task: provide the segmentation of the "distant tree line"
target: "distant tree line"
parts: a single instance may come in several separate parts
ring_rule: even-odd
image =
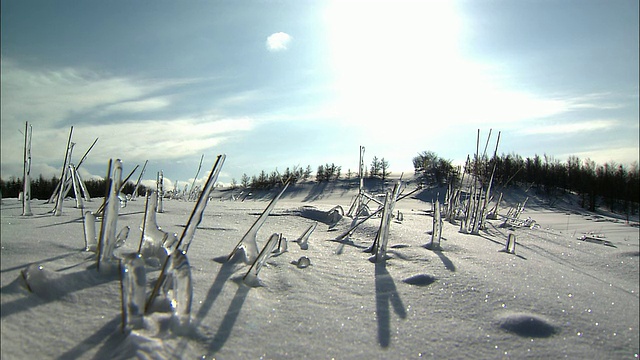
[[[583,160],[576,156],[570,156],[565,163],[546,155],[523,158],[515,154],[503,154],[487,162],[486,169],[492,169],[495,163],[495,171],[494,180],[498,185],[507,186],[514,184],[529,184],[533,187],[551,195],[564,192],[573,192],[580,195],[582,207],[595,211],[598,199],[610,210],[622,212],[635,211],[640,200],[640,174],[637,161],[627,167],[612,161],[601,165],[588,158]]]
[[[575,156],[570,156],[565,163],[546,155],[523,158],[516,154],[503,154],[491,159],[485,156],[468,160],[464,166],[464,173],[475,174],[486,181],[493,174],[494,186],[502,186],[525,185],[550,195],[572,192],[580,195],[581,206],[594,212],[600,203],[613,211],[635,214],[640,200],[640,169],[637,162],[627,166],[612,161],[601,165],[589,159],[582,160]],[[441,185],[459,181],[463,169],[452,165],[452,161],[440,157],[432,151],[424,151],[413,158],[414,171],[421,183],[426,185],[437,184]],[[288,167],[281,174],[277,169],[269,173],[262,171],[258,175],[250,176],[243,174],[239,184],[234,178],[231,186],[258,189],[271,189],[281,185],[288,180],[293,184],[311,179],[312,169],[309,164],[305,169],[298,166]],[[59,181],[57,177],[46,179],[42,175],[32,180],[31,187],[32,198],[46,200],[51,196]],[[374,156],[369,168],[365,168],[364,178],[378,178],[384,180],[390,175],[389,164],[385,159]],[[314,177],[317,182],[336,181],[342,177],[342,168],[332,163],[327,163],[318,167]],[[0,179],[0,188],[3,197],[17,197],[23,188],[21,178],[12,177],[7,180]],[[103,179],[92,179],[84,182],[91,197],[104,197],[106,185]],[[123,192],[130,195],[133,191],[136,185],[129,180],[124,187]],[[358,175],[349,169],[346,174],[347,179]],[[143,195],[146,191],[145,186],[139,186],[138,195]]]
[[[257,175],[250,176],[245,173],[243,173],[239,184],[234,177],[231,183],[232,188],[242,187],[242,188],[265,189],[271,189],[283,184],[288,181],[292,185],[300,181],[307,181],[310,177],[312,172],[310,164],[305,169],[298,166],[287,167],[283,173],[281,173],[276,169],[269,173],[263,170]]]
[[[56,189],[59,179],[55,176],[49,179],[45,179],[41,174],[39,177],[31,180],[31,199],[48,200]],[[13,176],[6,181],[0,178],[0,187],[3,198],[17,198],[23,190],[23,183],[22,178],[17,178]],[[104,197],[106,189],[106,183],[104,179],[92,179],[83,181],[91,197]],[[123,193],[128,194],[132,194],[135,188],[135,184],[129,180],[123,188]],[[138,195],[144,195],[147,189],[141,184],[138,189]],[[73,196],[73,190],[71,190],[68,196]]]
[[[575,156],[570,156],[565,163],[546,155],[523,158],[516,154],[503,154],[490,159],[486,156],[467,160],[463,170],[468,174],[475,174],[486,183],[493,173],[493,185],[505,187],[525,185],[552,196],[570,192],[580,195],[582,207],[595,212],[599,201],[612,211],[635,214],[640,202],[640,179],[638,163],[635,162],[628,167],[613,161],[600,165],[589,159],[582,160]],[[443,159],[431,151],[425,151],[413,158],[415,172],[424,184],[437,184],[442,185],[452,181],[459,181],[461,169],[453,166],[450,160]]]

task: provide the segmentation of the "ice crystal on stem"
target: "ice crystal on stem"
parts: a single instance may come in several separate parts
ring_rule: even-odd
[[[209,199],[210,194],[213,189],[218,176],[226,158],[226,155],[219,155],[214,166],[212,172],[208,178],[203,190],[200,195],[182,234],[180,241],[180,248],[187,252],[192,241],[196,230],[202,219],[203,214]]]
[[[308,248],[308,241],[311,235],[317,226],[317,222],[314,222],[297,240],[294,240],[294,242],[297,242],[302,250],[307,250]]]
[[[244,251],[244,262],[248,264],[253,263],[258,256],[257,235],[258,231],[265,222],[281,196],[286,190],[290,182],[287,182],[279,194],[275,197],[272,200],[268,206],[239,242],[229,256],[227,260],[231,260],[237,252],[241,250]]]
[[[385,202],[384,202],[380,227],[373,245],[372,250],[374,254],[372,261],[379,262],[386,261],[387,244],[388,242],[390,224],[396,200],[398,196],[400,188],[400,182],[396,182],[392,193],[387,193],[385,197]]]
[[[175,251],[170,261],[170,266],[165,283],[165,295],[169,301],[173,315],[182,327],[190,323],[192,299],[192,283],[190,266],[185,252],[181,251]]]
[[[431,250],[436,250],[440,249],[440,244],[442,229],[442,221],[439,201],[436,199],[434,206],[433,219],[433,223],[431,240],[425,247]]]
[[[115,257],[114,252],[116,245],[116,230],[119,206],[118,195],[121,182],[122,168],[122,163],[120,159],[117,159],[114,166],[113,175],[110,182],[110,188],[103,215],[102,224],[98,246],[98,271],[109,271],[113,269],[118,260]]]
[[[260,284],[258,277],[258,273],[267,260],[282,237],[282,234],[273,233],[265,245],[262,250],[253,263],[249,270],[243,278],[244,284],[251,286],[259,286]]]
[[[142,238],[142,244],[140,248],[140,252],[145,259],[149,261],[158,261],[158,266],[166,259],[167,255],[170,251],[169,249],[177,240],[177,234],[170,234],[164,231],[157,225],[156,216],[156,208],[158,200],[158,193],[152,190],[147,197],[147,202],[143,222],[141,229],[143,233]]]
[[[95,226],[96,217],[91,211],[87,211],[84,213],[83,226],[84,224],[85,244],[85,251],[95,252],[97,248],[97,242]]]
[[[143,327],[146,295],[146,273],[144,261],[138,253],[126,256],[122,261],[122,265],[121,269],[122,275],[121,280],[122,292],[123,330],[128,331],[135,329],[139,329]]]

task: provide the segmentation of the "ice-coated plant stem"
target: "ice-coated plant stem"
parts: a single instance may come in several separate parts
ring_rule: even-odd
[[[177,247],[187,252],[192,241],[196,230],[202,219],[203,214],[209,199],[210,194],[214,186],[226,158],[226,155],[219,155],[205,184],[204,188],[197,201],[178,243]]]
[[[227,260],[231,260],[240,249],[244,250],[245,257],[244,261],[248,264],[254,262],[258,255],[257,237],[257,233],[268,217],[279,199],[286,190],[289,184],[288,180],[279,194],[273,198],[271,202],[238,243],[234,249],[229,255]]]
[[[24,156],[23,179],[23,190],[22,205],[23,209],[22,216],[33,216],[30,203],[31,197],[31,180],[30,176],[31,164],[31,149],[32,127],[25,121],[25,135]]]
[[[398,181],[395,185],[392,192],[386,194],[380,226],[373,246],[372,246],[375,257],[373,261],[377,262],[386,261],[386,256],[390,224],[396,200],[397,200],[400,189],[400,182]]]
[[[296,240],[293,242],[297,242],[302,250],[307,250],[308,248],[308,241],[311,235],[317,226],[318,222],[315,222],[311,225],[310,225],[308,229]]]
[[[85,241],[85,251],[96,251],[97,245],[96,233],[95,226],[95,215],[90,211],[85,211],[84,214],[83,223],[84,227]]]
[[[59,217],[62,213],[63,202],[65,194],[65,186],[67,179],[67,167],[70,161],[71,155],[72,150],[74,145],[71,141],[73,131],[73,127],[71,127],[66,150],[65,155],[60,182],[60,187],[54,209],[54,215]]]
[[[156,212],[160,213],[164,213],[163,204],[164,191],[163,188],[164,184],[163,183],[163,173],[162,169],[159,173],[158,171],[157,180],[157,188],[158,200],[157,205]]]
[[[104,229],[101,233],[101,238],[99,243],[100,249],[98,264],[98,269],[100,272],[100,267],[109,264],[113,265],[116,259],[113,253],[116,246],[116,229],[119,205],[118,195],[118,191],[120,187],[122,172],[122,163],[120,159],[116,159],[114,166],[113,175],[108,198],[104,210],[103,220],[102,220]]]
[[[198,200],[193,210],[182,234],[180,238],[173,249],[168,255],[163,264],[161,272],[156,282],[153,290],[146,304],[145,311],[148,312],[155,299],[167,278],[167,271],[171,271],[175,265],[175,261],[186,261],[186,253],[195,233],[196,228],[200,222],[211,191],[216,181],[225,159],[226,155],[223,154],[218,156],[205,185],[205,189]],[[185,256],[184,260],[173,260],[177,256]],[[186,250],[181,250],[183,245]],[[189,283],[190,281],[190,272],[189,274]]]
[[[192,287],[191,270],[188,259],[185,252],[181,251],[176,251],[172,259],[170,272],[172,291],[168,292],[169,301],[174,316],[179,322],[181,326],[189,324],[191,319],[192,295],[193,290]]]
[[[135,253],[127,256],[121,261],[121,285],[122,307],[122,328],[123,332],[142,328],[144,323],[144,315],[146,295],[146,271],[144,261],[139,254]]]
[[[273,233],[253,263],[248,271],[243,278],[244,283],[251,286],[254,286],[259,283],[258,274],[260,270],[270,256],[276,246],[279,242],[282,236],[282,234]]]

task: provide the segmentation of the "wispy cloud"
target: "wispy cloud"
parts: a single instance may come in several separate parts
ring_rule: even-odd
[[[61,164],[70,124],[74,125],[73,141],[77,143],[74,152],[74,159],[84,152],[95,138],[100,137],[87,162],[101,162],[109,158],[121,158],[133,162],[157,159],[178,159],[200,154],[226,141],[239,133],[252,130],[256,122],[252,118],[219,115],[224,109],[201,109],[198,115],[178,110],[169,115],[165,114],[158,116],[157,111],[167,109],[171,104],[171,95],[158,96],[154,94],[171,92],[171,87],[191,80],[164,80],[152,82],[137,81],[129,78],[100,76],[93,72],[69,68],[48,70],[33,70],[25,68],[14,62],[3,58],[2,65],[2,175],[21,173],[24,122],[29,121],[34,127],[32,144],[33,172],[50,175],[53,164]],[[243,101],[249,93],[220,100],[226,104],[236,104]]]
[[[143,84],[127,78],[103,76],[92,71],[70,68],[46,70],[33,70],[22,67],[14,61],[3,57],[1,66],[2,74],[2,115],[5,120],[27,119],[42,121],[60,121],[75,113],[82,113],[98,107],[108,105],[116,108],[120,105],[122,110],[129,106],[129,110],[133,109],[131,102],[138,101],[154,91],[159,90],[163,86],[156,84]],[[153,100],[156,108],[159,100]],[[143,102],[142,105],[150,105]],[[141,104],[137,104],[139,110]]]
[[[609,130],[619,125],[618,120],[604,119],[598,120],[590,120],[572,123],[562,123],[538,126],[532,125],[522,129],[518,132],[527,135],[552,135],[573,134],[585,132],[590,132],[602,130]]]
[[[117,102],[117,103],[107,105],[98,113],[105,115],[115,113],[136,113],[159,110],[167,107],[170,105],[170,101],[165,97],[155,97],[146,99]]]
[[[267,50],[273,52],[283,51],[288,49],[293,37],[286,33],[282,32],[278,32],[273,34],[272,34],[267,38],[266,43]]]

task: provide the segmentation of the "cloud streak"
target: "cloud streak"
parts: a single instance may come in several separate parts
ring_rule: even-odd
[[[529,126],[519,131],[521,133],[527,135],[573,135],[582,132],[591,132],[603,130],[609,130],[618,126],[619,122],[615,120],[605,119],[600,120],[591,120],[574,123],[564,123],[548,125]]]

